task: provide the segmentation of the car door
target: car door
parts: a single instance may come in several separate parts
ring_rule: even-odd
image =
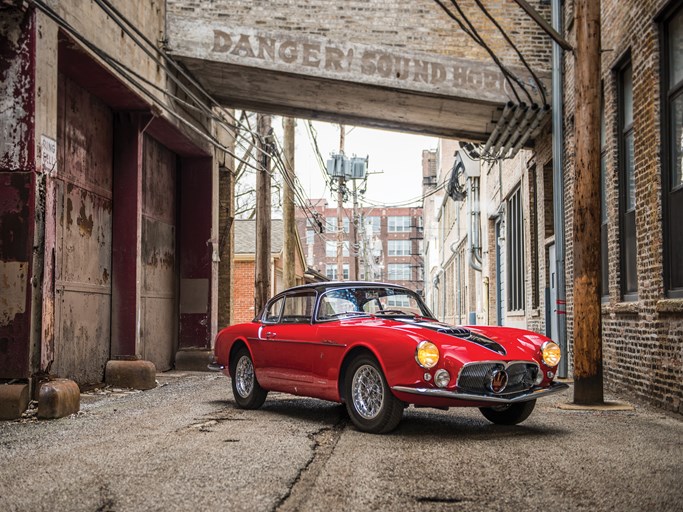
[[[312,359],[315,354],[315,348],[319,341],[316,336],[317,326],[311,322],[316,298],[316,291],[308,290],[290,293],[285,295],[281,314],[276,323],[264,323],[259,331],[259,337],[264,364],[273,388],[279,390],[297,394],[308,394],[310,386],[314,384],[311,371],[313,363]]]

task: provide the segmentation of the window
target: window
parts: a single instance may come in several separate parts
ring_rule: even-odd
[[[663,165],[662,188],[664,259],[664,276],[666,293],[671,297],[683,297],[683,251],[679,248],[683,247],[683,199],[683,9],[679,3],[675,11],[667,13],[668,17],[664,20],[663,31],[662,81],[663,98],[662,119]]]
[[[264,316],[263,321],[269,323],[277,323],[279,320],[282,307],[284,299],[281,297],[269,305]]]
[[[377,216],[370,216],[366,218],[365,222],[366,226],[371,226],[371,228],[373,233],[379,233],[381,230],[381,217]]]
[[[290,295],[285,298],[284,307],[280,323],[306,323],[310,322],[315,304],[315,292],[307,292],[305,293],[299,293],[294,295]]]
[[[411,245],[412,245],[410,240],[388,240],[388,256],[407,256],[411,255]]]
[[[307,230],[306,233],[306,246],[310,246],[314,245],[315,241],[314,234],[316,233],[312,230]]]
[[[604,97],[601,106],[601,130],[600,135],[601,153],[600,166],[601,220],[601,294],[604,298],[609,295],[609,260],[608,237],[607,197],[606,188],[607,190],[606,171],[606,158],[607,154],[606,145],[606,134],[604,110]]]
[[[326,241],[325,247],[326,249],[326,257],[337,257],[337,241]],[[349,256],[349,246],[348,242],[342,242],[342,254],[345,258]]]
[[[329,233],[337,233],[337,217],[328,217],[325,221],[325,231]],[[344,217],[342,222],[343,228],[343,232],[348,233],[350,232],[350,221],[348,217]]]
[[[337,264],[327,264],[326,267],[326,277],[331,280],[338,280],[337,273]],[[349,264],[343,264],[343,279],[349,280]]]
[[[620,194],[620,226],[621,290],[623,298],[627,300],[637,298],[636,237],[635,208],[636,204],[635,185],[634,143],[633,122],[633,77],[631,64],[629,60],[619,71],[618,76],[619,126],[619,158],[620,174],[619,178]]]
[[[409,232],[411,229],[411,216],[388,216],[388,232]]]
[[[507,303],[508,311],[523,311],[525,307],[524,247],[523,214],[521,196],[521,188],[518,188],[509,198],[507,204],[506,240],[507,244],[506,250],[508,258],[507,289]]]
[[[411,280],[411,268],[410,264],[388,264],[388,279],[392,281],[406,281]]]

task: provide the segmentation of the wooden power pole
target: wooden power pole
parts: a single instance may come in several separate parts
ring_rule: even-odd
[[[296,266],[296,229],[293,185],[295,178],[295,119],[287,117],[283,117],[284,139],[284,172],[286,176],[284,180],[283,197],[283,226],[284,232],[283,283],[285,289],[295,286],[296,282],[295,274]]]
[[[258,114],[257,119],[257,131],[259,139],[259,148],[258,159],[260,164],[256,179],[255,262],[255,314],[259,313],[267,301],[270,295],[271,226],[271,190],[270,157],[272,132],[270,115]]]
[[[573,206],[574,304],[573,328],[574,344],[574,400],[575,404],[592,405],[603,403],[603,385],[602,362],[600,286],[600,120],[600,2],[593,0],[576,0],[575,6],[576,40],[575,67],[575,142],[576,146],[575,183]]]
[[[343,279],[343,195],[345,184],[345,176],[342,171],[342,175],[338,178],[337,213],[337,280],[342,281]],[[339,152],[342,157],[344,156],[345,136],[345,127],[342,123],[340,126],[340,139]]]

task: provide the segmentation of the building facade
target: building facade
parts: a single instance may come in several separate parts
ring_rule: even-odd
[[[329,206],[325,199],[310,201],[310,210],[297,209],[297,228],[300,236],[307,265],[330,279],[380,281],[399,284],[422,293],[424,280],[422,208],[359,208],[357,212],[356,244],[353,235],[353,208],[342,208],[342,226],[338,228],[338,209]],[[341,230],[343,276],[338,276],[337,257],[338,235]]]
[[[603,370],[606,388],[615,388],[670,411],[683,412],[683,228],[683,178],[683,1],[604,1],[602,5],[602,110],[601,151],[601,273]],[[566,315],[567,362],[566,375],[571,376],[573,352],[573,207],[575,166],[574,137],[574,56],[567,52],[562,67],[563,116],[562,190],[565,200],[557,208],[557,183],[553,176],[553,139],[550,119],[541,127],[532,143],[512,159],[494,163],[478,161],[479,177],[465,178],[462,184],[468,195],[455,202],[443,189],[425,200],[426,298],[439,318],[456,323],[490,323],[520,327],[540,332],[558,341],[562,315]],[[454,151],[462,150],[455,141],[441,140],[437,150],[424,153],[425,194],[450,178]],[[564,2],[563,21],[566,39],[575,42],[574,2]],[[556,215],[564,227],[565,255],[556,253]],[[558,258],[565,263],[566,304],[558,290]],[[474,218],[469,186],[477,181],[480,218]],[[466,240],[480,231],[480,242]],[[476,260],[476,251],[481,250],[481,267]]]
[[[75,9],[70,2],[33,3],[4,1],[0,10],[0,129],[0,283],[0,379],[31,383],[36,375],[48,373],[85,385],[104,381],[107,362],[115,359],[152,361],[158,371],[174,367],[181,353],[208,352],[218,325],[217,290],[220,249],[229,255],[230,237],[218,242],[218,168],[229,168],[233,164],[208,136],[214,128],[210,119],[183,108],[179,96],[190,102],[175,73],[154,47],[165,26],[164,2],[120,2],[111,12],[105,3],[90,2]],[[229,145],[227,133],[216,136]],[[131,30],[131,19],[140,32]]]

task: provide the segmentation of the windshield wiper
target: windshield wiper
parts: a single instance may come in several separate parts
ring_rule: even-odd
[[[406,312],[401,310],[395,309],[384,309],[376,312],[374,313],[377,315],[384,315],[384,314],[388,315],[397,316],[397,315],[404,316],[410,316],[414,317],[418,315],[415,314],[410,312]]]
[[[369,316],[369,313],[364,312],[360,311],[345,311],[347,312],[342,312],[329,315],[326,315],[326,318],[334,318],[339,317],[345,315],[356,316],[360,315],[365,316]]]

